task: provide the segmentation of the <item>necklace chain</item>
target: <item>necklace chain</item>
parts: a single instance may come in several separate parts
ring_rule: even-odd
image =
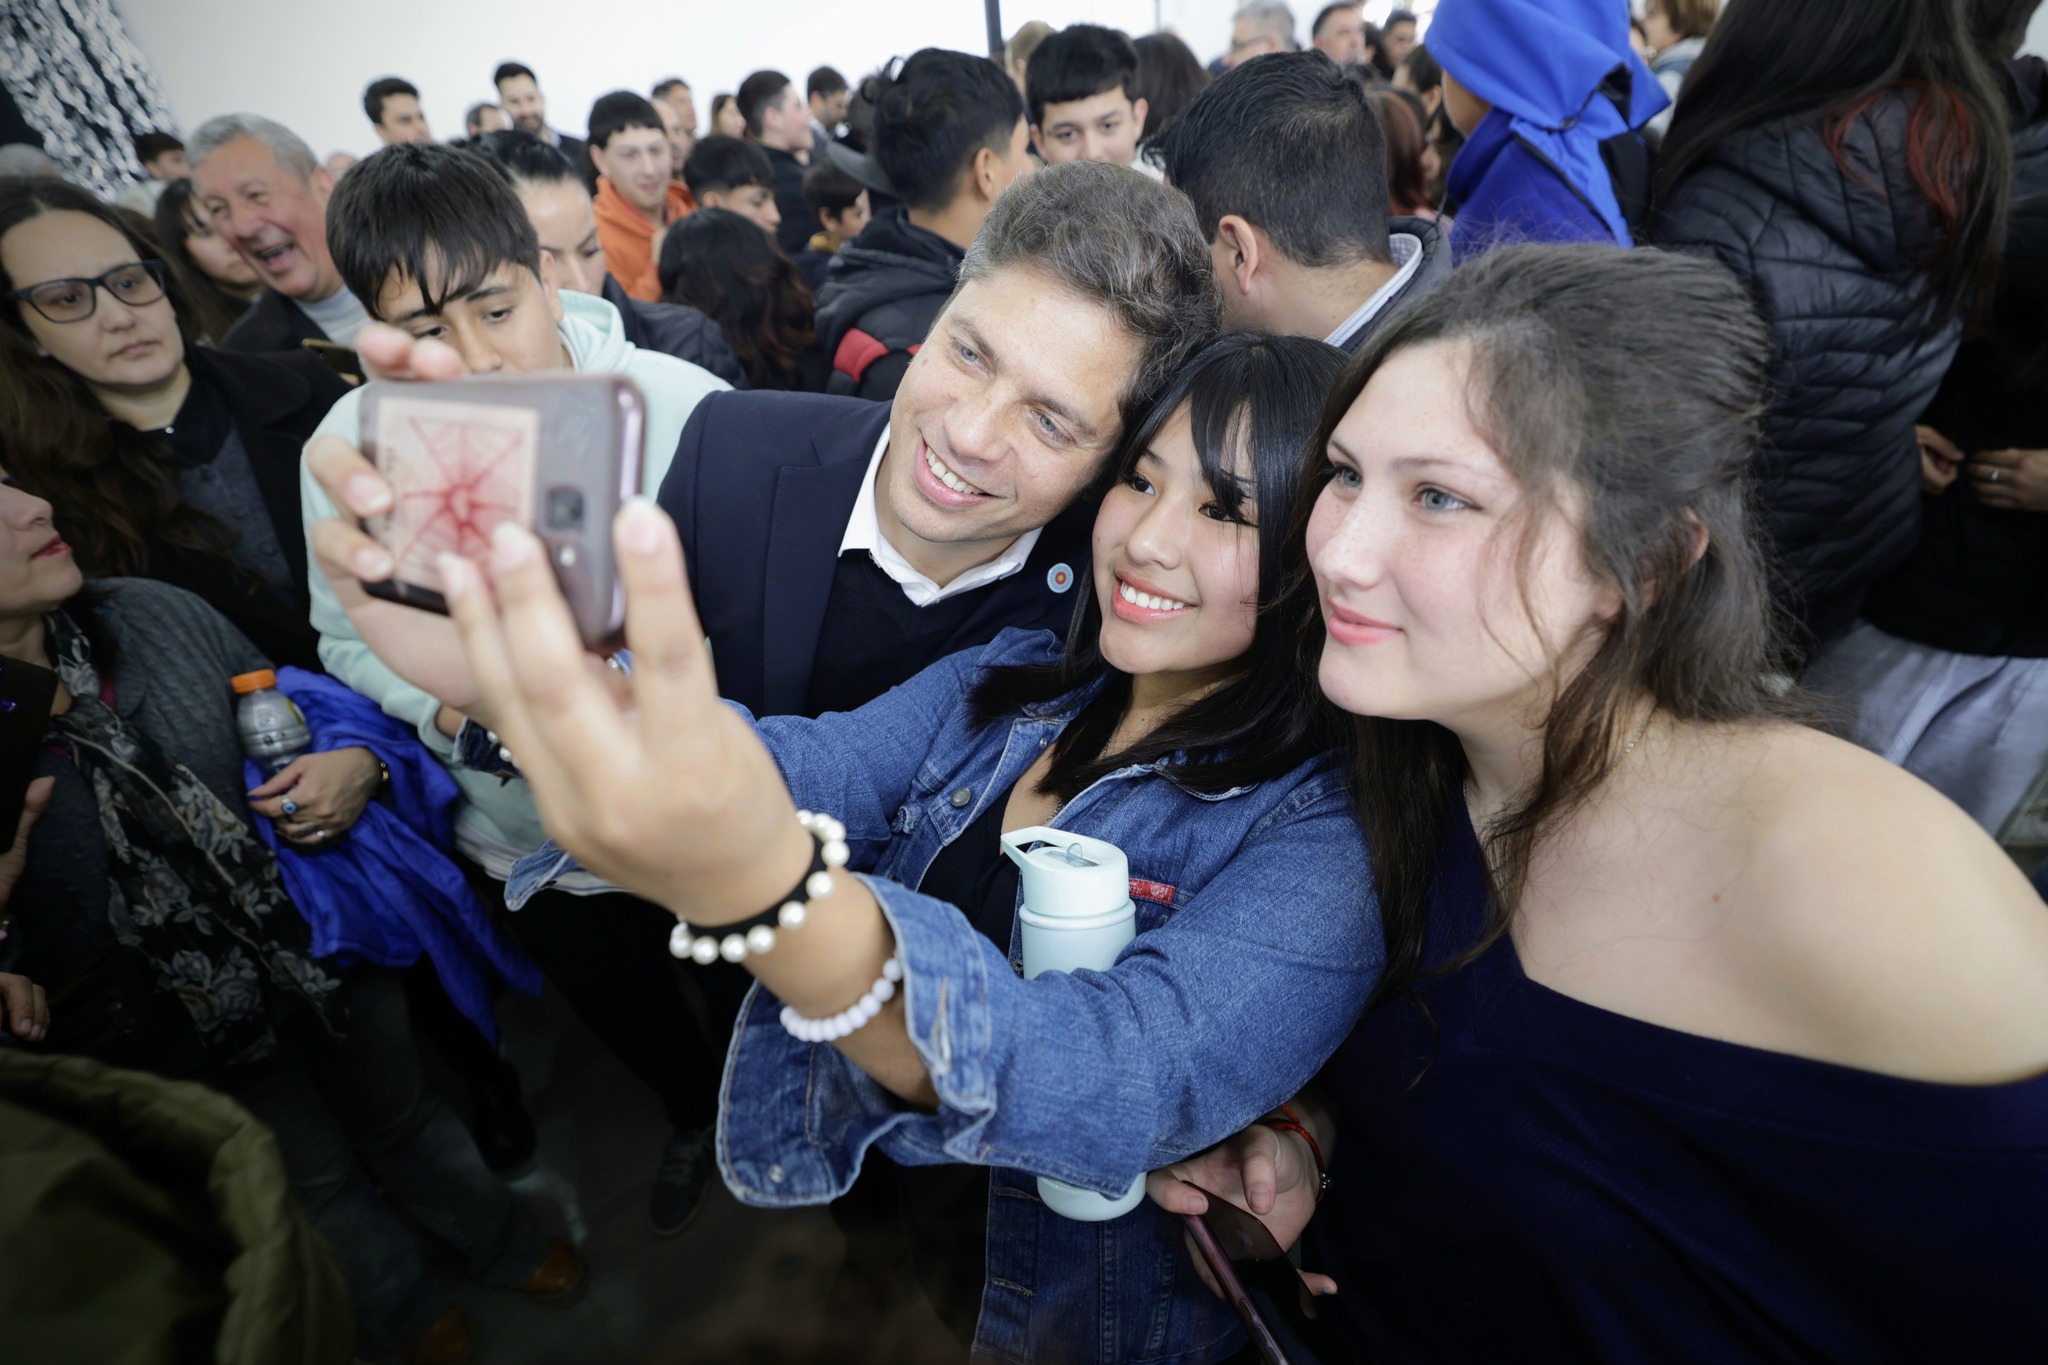
[[[1645,736],[1658,711],[1658,706],[1654,704],[1651,711],[1628,744],[1610,766],[1604,777],[1611,777],[1627,759]]]

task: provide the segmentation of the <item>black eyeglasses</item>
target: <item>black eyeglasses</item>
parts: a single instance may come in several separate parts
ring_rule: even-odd
[[[119,266],[95,278],[58,278],[13,291],[8,297],[26,302],[48,321],[61,324],[85,320],[95,312],[99,290],[103,289],[117,301],[132,307],[155,303],[165,297],[165,267],[161,261],[145,261]]]

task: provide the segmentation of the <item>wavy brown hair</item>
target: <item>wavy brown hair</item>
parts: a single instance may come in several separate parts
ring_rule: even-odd
[[[8,471],[25,487],[49,500],[82,568],[95,575],[144,575],[157,548],[193,551],[232,561],[228,528],[217,519],[182,502],[164,441],[110,418],[82,379],[50,357],[40,356],[22,314],[26,303],[0,298],[0,430]],[[125,214],[78,187],[53,179],[0,179],[0,239],[22,223],[49,212],[77,212],[98,219],[123,236],[141,261],[164,261],[141,216]],[[184,321],[189,315],[176,273],[168,271],[165,285],[188,355],[194,342]],[[20,287],[0,263],[0,296]]]
[[[1751,528],[1746,480],[1766,409],[1768,332],[1740,283],[1712,263],[1650,249],[1621,251],[1608,246],[1514,246],[1461,268],[1375,334],[1332,390],[1311,448],[1320,452],[1375,373],[1391,356],[1419,346],[1451,344],[1464,352],[1468,417],[1526,490],[1520,525],[1583,508],[1577,544],[1589,571],[1616,591],[1621,606],[1582,669],[1554,676],[1539,779],[1482,831],[1492,891],[1481,937],[1450,963],[1425,964],[1423,946],[1432,883],[1468,773],[1464,751],[1452,731],[1432,721],[1355,718],[1353,788],[1371,853],[1388,960],[1375,1002],[1404,995],[1420,979],[1468,962],[1509,930],[1535,848],[1568,821],[1606,778],[1650,701],[1675,720],[1704,723],[1805,718],[1803,702],[1775,681],[1780,655],[1764,563]],[[1324,638],[1319,620],[1303,636],[1302,669],[1317,671]],[[1291,548],[1305,566],[1306,508]],[[1536,536],[1522,536],[1524,581]],[[1291,591],[1315,593],[1305,569]]]
[[[816,343],[813,299],[792,262],[754,222],[730,210],[703,208],[672,225],[664,240],[658,266],[664,301],[696,307],[719,325],[743,367],[749,388],[763,388],[776,375],[791,389],[800,388],[802,358]]]

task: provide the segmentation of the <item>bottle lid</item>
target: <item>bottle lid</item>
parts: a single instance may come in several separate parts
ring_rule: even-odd
[[[266,669],[237,675],[230,680],[235,694],[245,694],[275,687],[277,681],[274,671]]]
[[[1085,918],[1118,910],[1130,901],[1128,859],[1121,849],[1107,841],[1047,827],[1031,827],[1001,835],[1003,853],[1019,866],[1026,908],[1038,916],[1054,918]]]

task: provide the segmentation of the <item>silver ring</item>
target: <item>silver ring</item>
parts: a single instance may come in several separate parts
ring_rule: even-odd
[[[308,836],[311,840],[317,841],[324,840],[327,836],[327,831],[318,827],[314,827]]]
[[[282,808],[283,814],[287,816],[295,815],[299,808],[297,803],[288,798],[283,801]]]
[[[1994,483],[1998,482],[2002,471],[1997,466],[1990,469],[1987,477],[1989,482]]]

